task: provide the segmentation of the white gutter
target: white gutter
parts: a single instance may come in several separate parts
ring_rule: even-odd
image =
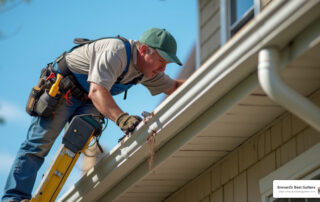
[[[192,130],[199,130],[204,127],[190,127],[199,124],[202,126],[208,124],[227,109],[238,101],[252,89],[258,86],[257,78],[254,73],[256,72],[256,60],[254,59],[259,50],[264,47],[273,40],[275,35],[284,30],[291,22],[285,21],[292,15],[298,18],[302,16],[319,2],[310,0],[312,1],[276,1],[269,6],[268,12],[264,12],[254,20],[254,22],[248,25],[247,29],[238,34],[236,39],[228,43],[223,47],[189,78],[185,84],[165,100],[154,112],[154,117],[145,125],[140,125],[131,138],[127,139],[123,144],[119,145],[93,169],[86,174],[83,178],[60,199],[60,201],[94,201],[98,200],[107,201],[113,201],[130,186],[147,174],[150,170],[145,162],[148,157],[146,139],[151,131],[154,130],[158,132],[156,144],[157,153],[154,165],[158,165],[167,158],[183,144],[194,136]],[[294,27],[296,33],[304,28],[304,23]],[[178,132],[187,128],[190,128],[189,132],[181,133]],[[280,8],[284,10],[281,13],[276,10]],[[210,113],[206,112],[209,108],[213,108]],[[173,142],[171,138],[175,141],[176,144],[169,144]],[[266,20],[273,18],[272,22]],[[286,24],[280,23],[284,21],[288,22]],[[280,41],[285,45],[285,40]],[[248,66],[247,60],[251,61]],[[317,16],[310,16],[311,19]],[[238,84],[243,82],[243,86]],[[241,87],[241,90],[235,91]],[[201,118],[198,117],[202,114]]]
[[[307,123],[320,132],[320,108],[308,99],[302,95],[297,92],[286,84],[283,80],[280,75],[279,60],[279,51],[274,48],[267,48],[259,51],[259,60],[258,71],[259,81],[263,89],[270,98],[281,105],[288,110],[295,114]]]

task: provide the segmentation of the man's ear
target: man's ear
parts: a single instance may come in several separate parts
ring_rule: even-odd
[[[147,45],[143,44],[142,44],[139,51],[141,55],[143,55],[147,53],[148,49]]]

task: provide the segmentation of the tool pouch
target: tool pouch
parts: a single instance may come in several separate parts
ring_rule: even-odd
[[[42,69],[39,82],[38,85],[33,87],[30,93],[26,107],[26,111],[29,115],[34,116],[46,117],[50,117],[55,110],[58,104],[61,97],[60,93],[55,97],[51,97],[48,93],[48,92],[55,81],[56,79],[55,75],[56,73],[53,69],[52,65],[51,63],[46,66],[46,67]]]
[[[56,81],[57,70],[55,70],[52,63],[49,63],[46,67],[42,69],[39,84],[32,89],[27,103],[26,110],[27,113],[32,116],[50,117],[57,107],[60,102],[59,102],[63,96],[60,96],[66,93],[70,90],[72,96],[78,99],[81,99],[85,97],[86,93],[81,86],[77,81],[73,74],[65,74],[59,73],[64,76],[59,85],[59,90],[62,94],[57,94],[56,97],[51,97],[48,93],[52,86]]]
[[[61,97],[61,95],[59,94],[54,97],[50,96],[48,93],[48,91],[44,91],[43,93],[38,100],[37,104],[36,102],[35,110],[34,110],[37,115],[41,117],[47,117],[45,118],[51,117],[58,105]]]
[[[37,116],[37,112],[36,114],[35,109],[36,103],[37,103],[39,98],[40,98],[41,94],[43,94],[43,90],[38,87],[39,86],[34,86],[31,91],[29,96],[26,108],[26,112],[30,115],[33,116]]]

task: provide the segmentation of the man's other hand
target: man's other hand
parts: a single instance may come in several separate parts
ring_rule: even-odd
[[[136,127],[142,120],[143,119],[138,116],[134,116],[130,115],[127,113],[123,113],[116,119],[116,123],[120,128],[123,131],[127,134],[133,131]]]

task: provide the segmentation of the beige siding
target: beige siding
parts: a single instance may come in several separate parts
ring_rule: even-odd
[[[261,0],[261,6],[262,8],[268,5],[272,0]]]
[[[211,190],[212,192],[220,188],[221,186],[221,166],[219,164],[215,164],[212,168],[211,174],[212,172],[211,185]]]
[[[248,174],[248,185],[247,189],[248,193],[248,202],[256,202],[260,201],[259,181],[261,178],[268,174],[276,169],[276,162],[275,164],[276,159],[275,152],[272,152],[272,153],[265,157],[247,170]]]
[[[198,0],[199,25],[199,29],[200,55],[200,65],[202,64],[211,56],[221,47],[220,22],[220,0]],[[261,9],[269,5],[272,0],[261,0]]]
[[[233,152],[229,155],[222,161],[220,167],[221,165],[221,180],[222,184],[224,184],[228,182],[228,181],[232,179],[236,176],[238,175],[238,156],[238,152],[236,151],[234,152]]]
[[[297,117],[292,114],[287,112],[282,115],[249,139],[221,160],[216,163],[209,168],[202,174],[191,182],[187,184],[174,194],[169,197],[168,201],[173,202],[180,201],[199,202],[203,201],[218,202],[257,202],[261,201],[259,186],[259,180],[273,171],[282,166],[320,141],[320,133],[311,128]],[[320,90],[310,98],[320,106]]]
[[[240,202],[247,201],[247,173],[246,171],[235,177],[234,182],[234,202]]]
[[[182,190],[178,192],[172,197],[167,200],[169,202],[187,202],[200,201],[198,202],[206,201],[211,197],[209,197],[211,190],[211,173],[210,171],[206,171],[199,176],[191,182],[184,186]]]
[[[217,190],[210,195],[210,202],[223,202],[223,189],[221,188]]]
[[[246,169],[252,165],[257,162],[258,158],[258,139],[256,136],[248,141],[240,148],[239,149],[239,171],[242,172]]]
[[[209,58],[220,46],[220,17],[219,6],[220,8],[219,0],[199,0],[199,26],[200,34],[199,32],[200,40],[200,63],[203,64],[205,60]]]
[[[225,184],[223,188],[224,194],[223,192],[224,196],[224,198],[223,196],[225,202],[233,202],[233,192],[234,194],[233,180],[230,181],[226,184]]]

